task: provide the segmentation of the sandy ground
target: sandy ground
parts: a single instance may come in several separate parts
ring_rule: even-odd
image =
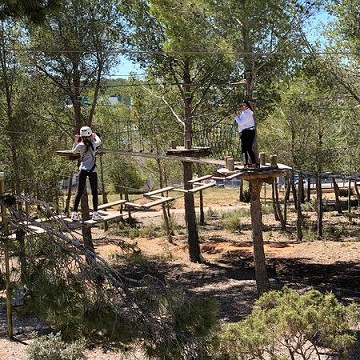
[[[127,251],[119,243],[123,242],[137,246],[143,254],[157,261],[161,261],[163,273],[169,283],[180,284],[201,295],[215,297],[219,302],[222,323],[237,321],[249,313],[253,302],[257,296],[253,269],[251,231],[249,222],[245,223],[241,232],[233,233],[221,229],[218,222],[222,212],[249,206],[232,201],[221,205],[211,206],[211,213],[218,213],[200,229],[201,239],[201,251],[207,263],[203,264],[195,264],[189,261],[186,238],[184,235],[173,236],[173,243],[169,243],[165,237],[146,238],[142,237],[131,239],[112,234],[111,230],[107,233],[99,229],[93,229],[93,237],[97,252],[109,261],[117,254],[121,257]],[[354,214],[353,222],[349,227],[348,236],[341,241],[317,241],[297,242],[293,228],[286,232],[280,230],[279,224],[275,222],[272,215],[264,215],[264,245],[271,284],[289,285],[298,288],[315,288],[332,291],[344,302],[354,301],[360,304],[360,241],[359,236],[360,214]],[[5,308],[0,311],[1,328],[0,337],[0,359],[13,360],[27,360],[26,345],[32,341],[31,332],[41,329],[42,325],[35,319],[15,319],[14,324],[16,341],[7,340],[5,331],[6,319]],[[139,359],[140,355],[122,355],[110,352],[104,353],[100,348],[85,352],[88,359],[110,360],[121,359]],[[150,211],[145,213],[135,213],[134,217],[139,220],[139,227],[158,226],[161,222],[161,211]],[[341,226],[347,226],[347,220],[340,218],[335,214],[327,214],[328,221],[341,221]],[[177,217],[179,224],[183,225],[183,212],[180,206],[172,210]],[[359,347],[350,359],[360,359]],[[168,264],[177,269],[175,273],[167,268]]]

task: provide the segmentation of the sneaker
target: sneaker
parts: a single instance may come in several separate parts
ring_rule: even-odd
[[[74,221],[79,221],[79,217],[78,212],[73,211],[75,212],[72,213],[71,220]]]
[[[103,219],[101,215],[97,212],[94,212],[92,216],[92,220],[97,221],[101,220]]]

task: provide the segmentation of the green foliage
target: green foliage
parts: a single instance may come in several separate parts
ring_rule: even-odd
[[[164,234],[168,234],[165,232],[169,231],[170,234],[175,234],[181,227],[179,224],[177,215],[173,213],[170,213],[170,215],[168,218],[168,222],[169,228],[167,231],[165,221],[163,216],[162,219],[161,228]]]
[[[78,360],[87,358],[83,355],[84,347],[84,341],[80,340],[74,342],[70,344],[66,344],[61,338],[61,334],[59,331],[56,335],[52,333],[48,335],[38,338],[33,342],[30,343],[26,350],[29,356],[29,360]]]
[[[262,206],[262,214],[273,214],[274,210],[273,205],[271,204],[267,204],[266,206]]]
[[[249,210],[240,209],[231,212],[227,212],[223,213],[222,218],[222,223],[225,229],[229,230],[233,232],[239,232],[242,230],[243,226],[242,219],[245,218],[249,217]]]
[[[352,348],[356,342],[356,335],[349,330],[360,320],[360,315],[354,304],[345,306],[338,302],[334,295],[330,293],[324,295],[316,290],[311,290],[302,294],[285,287],[282,291],[272,291],[265,294],[257,301],[251,314],[244,320],[226,327],[221,337],[221,350],[228,355],[230,359],[263,359],[267,358],[278,359],[287,355],[292,359],[296,355],[303,359],[310,359],[314,353],[318,354],[319,347],[324,347],[346,356]]]
[[[341,241],[344,237],[348,235],[348,233],[345,225],[343,224],[336,224],[338,225],[333,224],[335,225],[330,225],[324,228],[324,237],[326,240],[335,241]]]
[[[217,316],[218,308],[216,302],[211,299],[203,300],[185,293],[181,288],[165,288],[154,279],[148,277],[143,280],[147,285],[143,289],[139,289],[136,294],[147,314],[157,317],[162,318],[167,324],[162,333],[150,335],[144,339],[145,343],[145,348],[148,356],[163,359],[177,359],[204,358],[209,350],[209,343],[218,327],[218,321]],[[145,330],[145,334],[150,333]]]
[[[124,193],[124,191],[130,192],[131,189],[138,189],[142,187],[144,183],[144,179],[140,171],[138,163],[134,159],[127,157],[121,157],[111,158],[111,163],[108,164],[108,176],[110,177],[112,184],[114,188],[117,193]]]
[[[305,227],[303,230],[303,239],[305,242],[309,242],[316,241],[317,239],[317,235],[316,228],[309,227]]]

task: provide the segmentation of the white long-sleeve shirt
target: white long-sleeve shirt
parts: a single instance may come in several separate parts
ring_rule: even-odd
[[[72,148],[72,152],[75,154],[79,152],[81,161],[80,163],[79,170],[89,170],[93,169],[94,172],[98,172],[97,171],[96,165],[94,168],[95,162],[96,150],[99,146],[101,144],[101,140],[95,133],[95,137],[91,142],[92,146],[88,145],[81,141],[80,143],[74,143]]]
[[[254,115],[252,110],[249,108],[248,108],[239,115],[241,116],[237,116],[236,115],[235,120],[238,126],[238,129],[239,133],[246,129],[255,127]]]

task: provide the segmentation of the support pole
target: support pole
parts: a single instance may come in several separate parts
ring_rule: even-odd
[[[4,205],[2,205],[1,208],[2,221],[3,225],[4,233],[5,234],[4,238],[5,268],[6,296],[7,318],[7,333],[9,338],[13,338],[13,334],[12,311],[12,292],[10,278],[10,265],[9,246],[8,229],[7,222],[5,218],[5,213],[6,209]],[[4,173],[0,171],[0,197],[5,191],[5,180]]]
[[[257,179],[249,180],[250,192],[251,196],[250,203],[252,230],[253,250],[255,269],[255,273],[258,295],[259,297],[266,292],[270,290],[270,284],[267,273],[266,267],[264,246],[263,237],[262,211],[261,209],[260,194],[262,185],[262,181]]]

